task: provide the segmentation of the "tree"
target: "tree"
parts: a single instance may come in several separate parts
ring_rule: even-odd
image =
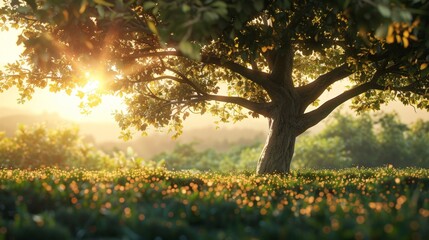
[[[420,120],[416,121],[410,128],[408,133],[407,140],[411,146],[410,145],[411,160],[415,165],[421,167],[425,168],[429,168],[429,148],[426,146],[429,141],[429,122]]]
[[[410,141],[407,141],[406,136],[406,132],[408,129],[406,125],[400,122],[396,114],[386,114],[378,120],[381,127],[381,131],[378,135],[380,144],[380,155],[378,158],[379,163],[385,165],[389,164],[398,167],[404,167],[410,164],[411,161],[410,156]]]
[[[294,162],[293,167],[300,168],[325,169],[337,169],[351,167],[352,165],[352,160],[349,153],[346,150],[346,145],[339,136],[332,137],[326,138],[320,135],[310,136],[312,135],[304,135],[298,139],[298,145],[297,143],[296,153],[294,157]]]
[[[389,165],[396,167],[427,167],[429,162],[429,150],[427,146],[429,134],[429,122],[419,120],[407,127],[398,117],[397,113],[380,114],[376,117],[372,117],[368,114],[363,114],[358,117],[354,117],[349,114],[343,114],[339,111],[334,113],[323,131],[314,135],[309,135],[305,134],[297,140],[297,147],[292,167],[329,168],[360,167],[381,167]]]
[[[36,126],[32,127],[20,126],[16,132],[15,136],[10,138],[0,134],[0,167],[25,168],[36,168],[44,166],[54,166],[59,167],[78,166],[78,163],[85,161],[85,165],[90,169],[94,167],[95,161],[90,161],[89,151],[91,150],[89,145],[84,143],[78,133],[78,129],[74,128],[53,130],[48,130],[43,126]]]
[[[103,78],[104,92],[123,96],[128,107],[127,112],[117,112],[116,119],[124,130],[134,128],[143,132],[149,127],[168,127],[180,135],[182,122],[192,112],[201,114],[208,113],[219,116],[220,121],[238,121],[249,116],[268,118],[270,131],[257,166],[257,173],[284,173],[289,171],[296,137],[325,118],[343,102],[352,99],[356,110],[379,109],[382,103],[395,99],[420,108],[428,108],[429,39],[427,1],[395,1],[375,0],[371,1],[267,0],[179,0],[175,1],[109,0],[56,1],[52,0],[11,0],[1,9],[3,21],[24,29],[18,41],[25,49],[20,61],[9,65],[2,78],[0,89],[16,86],[21,90],[22,99],[29,98],[36,88],[48,87],[53,91],[63,90],[71,94],[73,88],[84,85],[88,80],[88,75],[98,75]],[[308,110],[309,106],[317,104],[319,96],[335,83],[348,78],[352,87],[313,110]],[[97,95],[86,96],[81,92],[77,92],[89,107],[99,103]]]
[[[199,152],[195,148],[196,143],[180,144],[180,143],[175,146],[173,151],[169,153],[165,152],[161,153],[154,157],[154,161],[159,162],[165,161],[165,167],[172,170],[194,169],[203,170],[209,170],[214,168],[216,163],[216,153],[212,151]]]
[[[354,117],[349,114],[344,114],[339,111],[333,113],[332,120],[320,134],[319,138],[325,139],[338,138],[342,145],[344,145],[344,149],[351,161],[351,166],[370,167],[378,166],[379,150],[379,144],[373,129],[373,120],[369,114],[363,114],[358,117]]]

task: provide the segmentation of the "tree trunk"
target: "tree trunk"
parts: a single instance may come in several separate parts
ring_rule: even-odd
[[[290,169],[290,165],[294,151],[296,135],[294,129],[293,118],[289,117],[285,114],[280,112],[280,114],[270,119],[269,133],[264,147],[258,162],[257,169],[257,174],[289,173]]]

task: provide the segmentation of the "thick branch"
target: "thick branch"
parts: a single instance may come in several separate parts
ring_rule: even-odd
[[[262,54],[265,59],[265,60],[267,63],[269,69],[273,69],[274,65],[275,55],[275,51],[273,50],[267,50],[266,52],[262,53]]]
[[[371,89],[374,89],[374,83],[375,82],[371,81],[358,86],[354,88],[344,92],[336,97],[326,102],[318,108],[314,110],[303,115],[303,118],[298,130],[298,134],[301,134],[309,128],[315,125],[325,118],[335,109],[340,105],[346,101],[363,93]]]
[[[243,98],[238,97],[215,95],[205,94],[207,95],[198,95],[188,96],[184,99],[178,100],[179,99],[163,100],[167,103],[164,105],[186,104],[207,101],[215,101],[229,103],[236,104],[243,107],[255,112],[261,115],[268,117],[270,112],[268,111],[270,104],[264,103],[256,103]]]
[[[140,83],[145,82],[145,83],[154,81],[165,80],[172,80],[183,84],[187,84],[194,89],[197,95],[185,97],[189,100],[192,100],[193,102],[206,101],[216,101],[236,104],[255,112],[261,115],[268,117],[269,115],[269,109],[270,103],[261,103],[253,102],[243,98],[239,97],[229,96],[215,95],[209,94],[200,88],[189,79],[185,76],[177,71],[171,68],[165,68],[170,71],[171,71],[179,76],[173,76],[167,75],[155,77],[150,79],[146,79],[141,81],[129,81],[132,83]],[[179,103],[173,99],[172,101],[163,99],[163,101],[169,101],[168,105],[169,104]],[[160,99],[159,98],[154,95],[154,98]]]
[[[296,13],[292,17],[286,28],[283,32],[285,33],[281,40],[280,48],[267,56],[267,60],[272,67],[271,80],[281,86],[285,88],[287,94],[291,97],[296,97],[289,94],[295,95],[293,81],[292,76],[293,68],[294,52],[294,48],[292,43],[293,35],[293,31],[300,23],[303,17],[308,10],[305,6],[301,6],[300,10],[292,11]],[[297,6],[291,6],[294,8]]]
[[[211,101],[216,101],[236,104],[266,117],[270,117],[269,110],[270,104],[268,103],[256,103],[240,97],[227,96],[217,95],[213,95],[207,94],[209,95],[199,96],[198,98]]]
[[[328,87],[334,83],[351,75],[352,71],[348,68],[346,64],[344,64],[320,76],[315,80],[307,85],[298,88],[298,94],[302,97],[303,101],[303,107],[305,108],[309,106],[310,104],[318,99]]]
[[[214,64],[219,66],[224,67],[234,72],[239,74],[244,77],[264,88],[270,96],[274,95],[274,94],[278,93],[278,89],[276,85],[269,81],[268,80],[269,74],[256,70],[247,68],[243,66],[232,61],[224,61],[219,58],[211,56],[202,56],[202,62],[209,64]]]
[[[271,76],[271,80],[276,83],[280,86],[284,87],[288,90],[293,90],[292,70],[293,72],[293,61],[294,55],[293,48],[289,40],[287,40],[284,47],[277,52],[273,67]]]
[[[217,57],[213,56],[203,55],[201,61],[202,62],[208,64],[212,64],[220,66],[225,68],[240,75],[264,88],[270,95],[275,94],[278,92],[277,86],[269,81],[268,80],[268,74],[263,72],[252,69],[247,68],[243,66],[232,61],[225,61]],[[126,57],[136,59],[140,58],[161,57],[173,56],[180,57],[186,57],[182,53],[173,50],[173,51],[148,52],[142,53],[131,54]]]

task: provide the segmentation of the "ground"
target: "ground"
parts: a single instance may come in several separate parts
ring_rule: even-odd
[[[0,239],[58,239],[86,239],[91,238],[138,239],[281,239],[289,238],[310,239],[422,239],[429,234],[429,169],[401,169],[387,168],[306,171],[293,172],[288,175],[257,176],[249,173],[236,173],[226,174],[191,172],[174,172],[161,169],[144,169],[121,171],[109,171],[61,170],[49,168],[34,170],[0,170]]]

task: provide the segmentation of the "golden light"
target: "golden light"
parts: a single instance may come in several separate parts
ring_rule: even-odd
[[[95,79],[90,79],[87,84],[80,89],[80,90],[86,94],[92,94],[96,92],[100,89],[100,85],[101,85],[99,80]]]
[[[85,74],[85,78],[86,82],[83,86],[76,88],[76,95],[82,98],[85,96],[87,96],[98,93],[99,92],[102,90],[102,82],[101,80],[102,78],[100,74],[93,74],[88,72],[86,73]]]

